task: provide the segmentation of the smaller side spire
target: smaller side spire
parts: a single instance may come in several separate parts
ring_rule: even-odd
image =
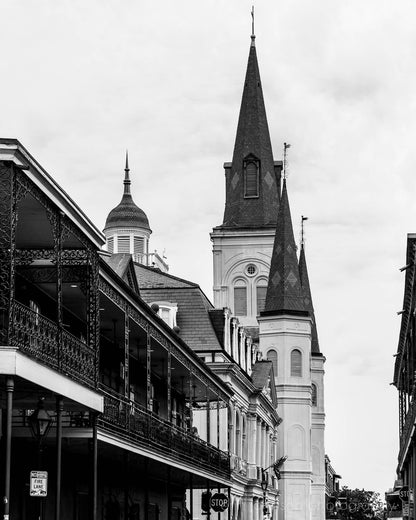
[[[308,274],[305,252],[304,235],[304,221],[309,218],[302,216],[301,225],[301,247],[299,261],[299,270],[304,300],[305,309],[308,311],[312,321],[311,324],[311,350],[312,354],[319,354],[320,352],[319,343],[312,299]]]
[[[129,195],[131,194],[130,189],[131,181],[129,175],[129,171],[130,171],[129,167],[128,158],[128,150],[126,150],[126,155],[125,172],[125,176],[123,184],[124,184],[124,195]]]
[[[276,314],[284,314],[308,315],[308,311],[305,307],[295,243],[292,224],[286,184],[286,179],[284,179],[281,200],[279,208],[275,238],[272,255],[264,313],[265,315]]]

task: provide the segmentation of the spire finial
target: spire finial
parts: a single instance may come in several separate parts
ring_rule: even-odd
[[[255,40],[254,23],[254,6],[253,4],[251,12],[252,22],[252,35],[251,33],[252,46],[256,45],[255,44]]]
[[[304,221],[308,220],[308,217],[306,217],[302,215],[301,218],[301,249],[305,248],[304,247],[304,241],[305,243],[304,236]]]
[[[283,167],[283,178],[286,179],[287,177],[287,169],[288,165],[287,156],[287,151],[291,146],[291,145],[285,142],[284,145]]]
[[[126,159],[125,170],[124,187],[124,194],[130,194],[130,189],[131,181],[129,177],[129,170],[130,172],[128,161],[128,150],[126,150]]]

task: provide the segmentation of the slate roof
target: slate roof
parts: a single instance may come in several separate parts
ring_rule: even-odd
[[[130,190],[131,181],[129,175],[128,158],[126,155],[126,163],[124,185],[124,190],[122,198],[119,204],[111,210],[107,217],[104,229],[105,230],[113,228],[128,227],[138,227],[147,230],[151,232],[148,219],[144,211],[134,203]]]
[[[104,255],[102,257],[105,262],[115,271],[117,275],[125,281],[130,287],[133,290],[140,295],[140,292],[137,277],[134,270],[134,265],[131,254],[127,253],[117,253],[110,256]]]
[[[277,220],[277,224],[271,262],[265,306],[264,315],[276,313],[289,313],[308,315],[307,309],[305,308],[304,297],[301,284],[298,262],[291,218],[289,202],[287,193],[286,180],[284,180],[281,200]]]
[[[252,37],[245,80],[231,168],[226,169],[226,202],[223,223],[219,228],[246,228],[275,227],[280,189],[280,163],[275,166],[266,114],[255,45]],[[244,198],[244,179],[243,162],[250,154],[260,162],[259,197],[255,198]]]
[[[305,308],[309,313],[312,319],[311,328],[311,350],[312,354],[320,353],[316,322],[315,317],[312,298],[305,255],[305,249],[302,243],[301,250],[299,260],[299,270],[304,299]]]
[[[180,329],[179,336],[195,351],[214,351],[223,350],[210,317],[210,311],[214,310],[213,306],[198,285],[159,271],[152,273],[153,270],[135,263],[135,269],[138,276],[141,296],[148,304],[165,301],[178,304],[177,325]]]

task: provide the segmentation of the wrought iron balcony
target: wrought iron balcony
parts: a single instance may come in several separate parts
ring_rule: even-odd
[[[11,325],[10,344],[19,348],[22,352],[48,366],[88,386],[95,386],[96,376],[95,353],[86,343],[65,330],[59,329],[56,323],[20,303],[14,301],[14,319]]]
[[[411,432],[412,434],[412,428],[415,423],[416,419],[416,403],[414,395],[413,397],[409,409],[406,415],[405,421],[400,437],[400,449],[398,459],[400,463],[406,454],[406,449],[408,448]]]
[[[98,420],[99,427],[122,438],[131,443],[150,448],[167,457],[181,461],[185,461],[195,467],[200,467],[213,472],[225,478],[230,478],[230,460],[228,454],[210,445],[182,428],[176,426],[170,422],[161,419],[141,406],[121,397],[105,393],[104,398],[104,411]]]

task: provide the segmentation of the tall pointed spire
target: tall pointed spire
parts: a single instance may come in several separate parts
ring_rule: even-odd
[[[320,353],[319,343],[316,324],[312,299],[310,287],[307,267],[305,253],[304,241],[303,224],[307,217],[302,217],[302,234],[301,247],[299,261],[299,270],[304,300],[305,309],[309,312],[312,320],[311,327],[311,350],[312,354]]]
[[[305,307],[295,243],[292,224],[286,184],[286,179],[284,179],[282,193],[277,221],[276,231],[267,290],[264,314],[295,314],[307,315],[308,313]]]
[[[131,181],[129,175],[129,170],[130,172],[128,161],[128,150],[126,150],[126,159],[125,170],[124,187],[124,195],[130,195],[130,189]]]
[[[274,162],[257,58],[254,31],[254,10],[252,10],[253,22],[250,49],[237,130],[232,163],[225,163],[226,175],[226,203],[222,227],[243,228],[254,228],[275,227],[279,198],[281,162]]]

